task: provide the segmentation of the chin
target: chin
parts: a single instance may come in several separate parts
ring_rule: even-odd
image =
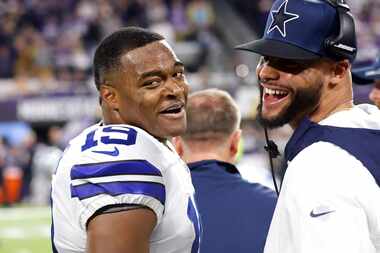
[[[275,115],[268,115],[261,113],[259,113],[258,117],[259,121],[262,125],[267,127],[269,128],[273,128],[280,127],[290,122],[292,119],[291,120],[291,115],[284,113],[279,113]]]
[[[158,132],[156,133],[152,133],[152,135],[159,139],[170,139],[173,137],[179,136],[183,135],[186,131],[186,127],[175,127],[171,126],[170,128],[162,129]]]
[[[171,129],[166,133],[168,133],[167,135],[169,138],[183,135],[186,131],[186,128],[178,128],[176,129]]]
[[[182,120],[178,122],[176,122],[174,123],[170,125],[171,124],[165,124],[165,126],[163,128],[164,132],[170,137],[174,137],[183,135],[186,131],[187,127],[187,123],[186,120]]]

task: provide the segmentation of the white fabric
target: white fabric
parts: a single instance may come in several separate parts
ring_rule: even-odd
[[[304,149],[289,163],[268,235],[264,252],[269,253],[370,253],[380,252],[380,190],[373,177],[361,162],[341,148],[326,142],[317,142]],[[361,105],[349,110],[335,113],[318,124],[345,127],[354,127],[380,129],[380,111],[372,105]]]
[[[98,209],[107,205],[124,203],[145,205],[153,210],[157,217],[157,222],[150,239],[150,253],[190,253],[195,236],[194,227],[187,214],[189,198],[193,200],[194,189],[192,185],[189,171],[186,165],[173,150],[164,145],[143,130],[135,127],[127,126],[137,131],[136,143],[132,145],[112,144],[103,144],[100,138],[106,136],[120,140],[128,138],[125,133],[109,132],[103,132],[103,126],[95,125],[85,130],[77,137],[72,140],[66,149],[52,180],[52,209],[54,229],[54,244],[59,253],[74,253],[85,252],[86,242],[86,224],[88,220]],[[71,197],[71,186],[79,187],[86,183],[94,184],[116,182],[120,181],[147,182],[164,184],[166,195],[164,205],[154,197],[142,194],[122,194],[114,196],[102,194],[80,200],[76,197]],[[84,179],[77,179],[71,180],[71,173],[74,165],[97,164],[107,163],[113,161],[125,161],[128,160],[146,160],[161,172],[162,176],[153,175],[118,175]],[[93,140],[97,140],[97,145],[82,152],[81,147],[85,144],[90,132],[96,130]],[[115,146],[119,151],[119,155],[113,156],[91,151],[112,150]],[[111,125],[115,129],[125,130],[125,126]]]

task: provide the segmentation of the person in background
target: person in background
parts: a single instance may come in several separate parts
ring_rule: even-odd
[[[32,169],[31,190],[30,203],[34,205],[47,205],[50,201],[50,184],[54,171],[57,167],[63,152],[60,147],[60,143],[62,136],[62,129],[57,126],[52,126],[48,129],[47,138],[47,143],[40,142],[36,145],[35,152],[32,161]]]
[[[145,253],[151,252],[160,253],[198,253],[201,229],[193,197],[194,191],[188,169],[177,154],[169,141],[171,137],[183,134],[186,129],[186,107],[188,87],[183,64],[177,57],[165,39],[160,35],[139,27],[126,27],[118,30],[106,37],[97,48],[94,57],[94,68],[95,84],[99,92],[103,116],[103,121],[88,128],[71,141],[66,149],[52,180],[52,242],[53,252],[65,253],[82,252],[92,253],[97,252],[120,253],[124,252]]]
[[[190,168],[192,179],[196,192],[196,199],[202,220],[203,232],[200,248],[202,253],[225,252],[247,252],[258,253],[263,251],[266,237],[269,226],[276,203],[276,195],[272,190],[260,184],[247,182],[242,178],[234,164],[236,160],[241,132],[240,127],[240,112],[234,100],[227,92],[216,89],[208,89],[193,93],[189,97],[187,111],[188,129],[181,137],[175,137],[174,141],[177,152]]]
[[[380,55],[374,62],[366,65],[359,68],[354,68],[352,71],[352,75],[353,81],[355,84],[362,85],[372,84],[374,85],[369,95],[369,99],[380,109]]]
[[[259,116],[263,125],[269,128],[274,128],[289,123],[295,132],[287,143],[285,150],[287,165],[275,210],[268,234],[264,253],[313,253],[320,252],[371,253],[380,252],[380,161],[379,157],[380,143],[380,111],[375,106],[366,104],[354,106],[351,75],[351,64],[355,58],[357,49],[354,19],[344,1],[298,0],[276,0],[272,6],[263,37],[237,47],[237,49],[250,51],[261,55],[256,71],[262,96],[259,107]]]

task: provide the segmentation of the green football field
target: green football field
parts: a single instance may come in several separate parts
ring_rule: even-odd
[[[49,207],[14,207],[10,208],[0,208],[0,253],[46,253],[51,252],[50,239],[50,211]]]

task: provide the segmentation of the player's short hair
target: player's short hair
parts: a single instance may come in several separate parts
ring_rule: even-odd
[[[98,90],[100,86],[104,81],[103,76],[111,70],[114,70],[121,66],[120,57],[127,52],[137,48],[142,47],[150,43],[161,40],[164,40],[165,38],[159,34],[140,27],[125,27],[116,31],[109,35],[101,41],[97,48],[95,52],[93,63],[94,71],[93,69],[95,84]]]
[[[204,140],[227,137],[240,127],[240,111],[236,103],[229,93],[225,91],[217,89],[208,89],[196,92],[195,92],[190,95],[188,99],[187,110],[187,131],[182,137],[186,140],[197,140],[195,139]]]

